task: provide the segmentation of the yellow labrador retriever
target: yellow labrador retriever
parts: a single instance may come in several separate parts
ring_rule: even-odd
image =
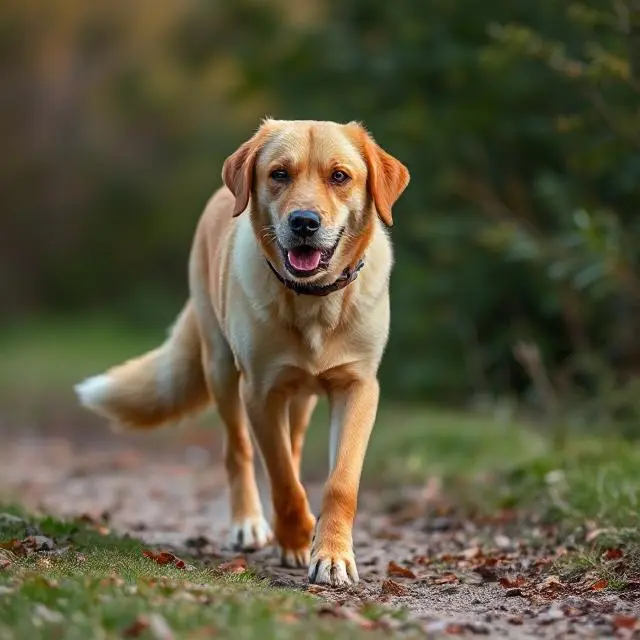
[[[226,429],[225,463],[230,486],[232,543],[239,549],[257,549],[271,542],[272,532],[264,518],[255,479],[250,424],[269,473],[274,513],[274,532],[284,565],[309,567],[309,581],[336,586],[357,583],[358,575],[353,550],[352,531],[362,466],[378,406],[379,390],[377,371],[387,341],[389,325],[389,281],[393,252],[384,227],[392,224],[392,206],[410,181],[404,165],[380,148],[360,125],[317,121],[288,121],[266,120],[256,134],[226,160],[223,167],[224,186],[209,200],[196,232],[189,263],[190,297],[164,344],[153,351],[86,380],[75,387],[83,405],[129,428],[153,427],[204,407],[215,400]],[[331,406],[330,469],[317,525],[298,475],[305,432],[319,393],[327,393]]]

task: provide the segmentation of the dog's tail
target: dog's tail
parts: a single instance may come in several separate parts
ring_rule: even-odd
[[[74,387],[82,405],[126,428],[151,428],[198,411],[213,401],[206,383],[203,370],[200,339],[195,312],[192,303],[188,302],[177,319],[166,341],[159,347],[139,357],[112,368],[102,374],[88,378]]]

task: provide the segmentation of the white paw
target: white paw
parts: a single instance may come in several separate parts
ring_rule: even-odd
[[[281,548],[280,549],[282,564],[287,567],[300,568],[304,568],[308,566],[310,561],[310,552],[309,548],[305,548],[296,550]]]
[[[308,578],[310,583],[329,585],[335,587],[351,586],[357,584],[359,579],[355,558],[352,552],[345,554],[326,555],[320,552],[314,553],[309,566]]]
[[[229,538],[229,545],[236,550],[247,551],[251,551],[260,549],[271,543],[273,536],[270,526],[262,516],[257,516],[237,521],[232,523]]]

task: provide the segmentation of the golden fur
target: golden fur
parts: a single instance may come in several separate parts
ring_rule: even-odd
[[[308,566],[310,581],[338,585],[357,582],[358,576],[352,545],[352,529],[362,466],[378,403],[377,371],[387,340],[389,324],[388,282],[392,264],[391,246],[384,227],[392,224],[391,208],[410,180],[408,172],[400,162],[381,149],[358,123],[342,125],[330,122],[269,120],[223,164],[224,186],[211,197],[197,227],[189,264],[190,298],[165,343],[157,349],[77,385],[82,403],[104,416],[132,428],[153,426],[200,409],[215,398],[226,432],[225,462],[231,491],[232,542],[240,548],[258,548],[268,543],[273,535],[264,519],[255,481],[250,423],[270,478],[274,511],[273,531],[285,565]],[[294,210],[317,211],[323,223],[318,241],[335,248],[327,268],[304,279],[317,285],[329,284],[364,257],[365,265],[357,279],[341,290],[324,297],[297,294],[282,285],[267,266],[265,256],[282,276],[296,281],[286,267],[287,216]],[[298,474],[305,432],[319,393],[327,393],[331,407],[331,461],[318,524],[311,512]],[[350,178],[340,185],[331,178],[339,170]],[[274,170],[287,170],[288,181],[274,179]]]

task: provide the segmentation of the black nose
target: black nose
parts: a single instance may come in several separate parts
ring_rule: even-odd
[[[310,236],[319,230],[321,223],[320,217],[316,212],[309,210],[296,210],[289,215],[289,225],[292,232],[301,236]]]

